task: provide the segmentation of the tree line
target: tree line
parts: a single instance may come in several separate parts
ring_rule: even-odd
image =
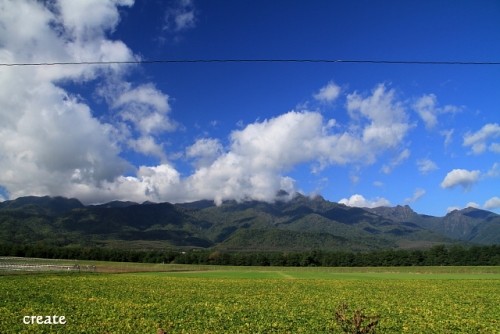
[[[366,252],[346,252],[317,250],[300,252],[231,252],[227,251],[194,249],[189,251],[171,250],[131,250],[104,248],[67,247],[58,247],[40,244],[30,245],[0,244],[0,256],[31,257],[57,259],[91,260],[129,262],[158,263],[203,264],[245,266],[321,266],[344,267],[381,266],[472,266],[478,265],[491,266],[500,265],[500,245],[476,246],[467,247],[460,245],[447,246],[443,245],[437,245],[425,250],[399,250],[391,249]]]

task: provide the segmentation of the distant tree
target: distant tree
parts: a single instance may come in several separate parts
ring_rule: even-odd
[[[436,245],[431,248],[427,251],[426,252],[427,257],[425,265],[435,265],[433,266],[442,265],[447,265],[448,263],[448,251],[444,245]]]

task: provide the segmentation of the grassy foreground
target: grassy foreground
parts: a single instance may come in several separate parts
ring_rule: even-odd
[[[379,333],[497,333],[500,326],[500,267],[412,267],[390,268],[292,268],[270,267],[233,267],[162,265],[130,265],[129,271],[144,271],[118,274],[100,273],[40,274],[30,275],[0,275],[0,333],[157,333],[159,327],[167,333],[343,333],[335,320],[334,313],[340,303],[345,302],[355,308],[362,308],[367,315],[380,315]],[[66,316],[66,325],[23,324],[23,316],[51,315]],[[123,263],[94,263],[99,271],[125,272]]]

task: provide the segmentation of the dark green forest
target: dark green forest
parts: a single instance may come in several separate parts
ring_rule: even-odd
[[[333,252],[317,250],[300,252],[230,252],[203,250],[180,251],[170,250],[157,250],[143,251],[103,248],[55,247],[41,244],[37,245],[26,245],[0,244],[0,256],[32,257],[58,259],[91,260],[154,263],[203,264],[245,266],[320,266],[343,267],[380,266],[491,266],[500,265],[500,245],[466,247],[459,245],[447,246],[441,244],[425,250],[385,250],[365,252]]]

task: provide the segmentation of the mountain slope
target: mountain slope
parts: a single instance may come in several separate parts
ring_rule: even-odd
[[[127,248],[214,248],[222,250],[250,250],[283,251],[321,249],[334,250],[368,250],[388,248],[429,246],[438,243],[457,243],[500,244],[500,216],[491,212],[472,208],[452,212],[444,217],[432,217],[416,213],[409,206],[383,207],[370,209],[349,207],[344,205],[327,201],[320,197],[310,198],[299,194],[291,200],[269,203],[254,201],[242,202],[228,201],[217,207],[211,201],[201,201],[181,204],[155,203],[112,202],[100,205],[83,206],[78,200],[59,197],[24,197],[0,203],[0,242],[29,243],[41,242],[59,245],[104,246]]]
[[[496,244],[500,243],[500,215],[484,210],[469,207],[461,210],[455,210],[449,213],[439,222],[435,221],[427,225],[428,228],[454,239],[482,244]]]
[[[411,223],[438,233],[448,238],[480,244],[500,244],[500,216],[492,212],[470,207],[460,210],[454,210],[450,212],[442,218],[416,214],[409,206],[402,207],[398,206],[393,208],[387,207],[374,208],[369,210],[387,218],[402,223]]]
[[[26,197],[21,197],[17,199],[0,202],[0,210],[21,210],[25,212],[30,212],[55,216],[56,215],[60,215],[77,208],[83,208],[84,206],[78,199],[69,199],[62,197],[53,197],[45,196],[41,197],[33,196],[28,196]]]

